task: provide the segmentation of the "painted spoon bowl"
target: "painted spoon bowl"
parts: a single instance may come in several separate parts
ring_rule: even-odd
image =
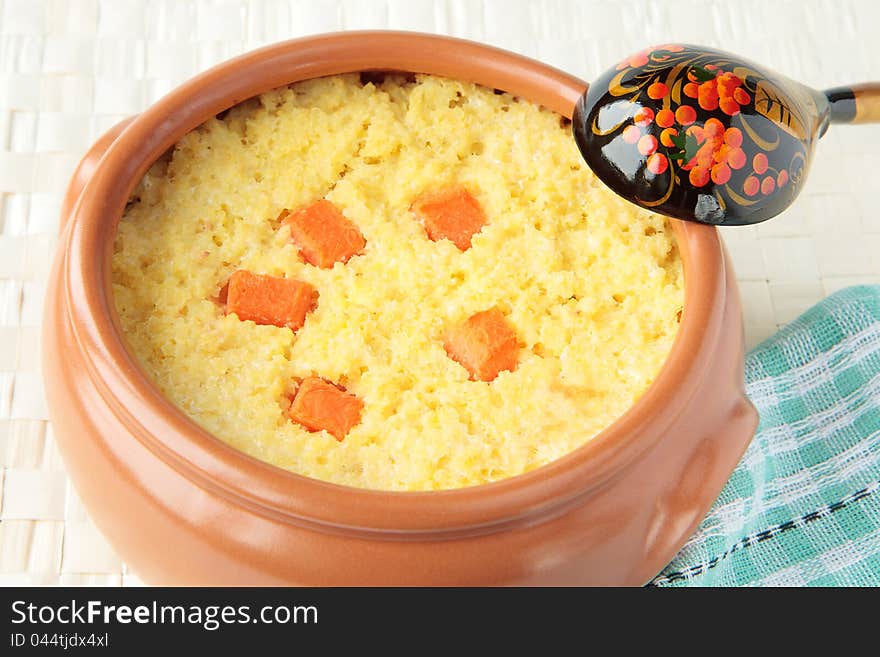
[[[681,219],[716,225],[742,225],[763,222],[781,213],[793,202],[803,185],[816,143],[831,123],[880,123],[880,83],[869,83],[819,92],[735,56],[719,51],[684,44],[667,44],[635,53],[601,76],[577,102],[572,122],[573,135],[586,162],[604,183],[621,196],[645,208]]]

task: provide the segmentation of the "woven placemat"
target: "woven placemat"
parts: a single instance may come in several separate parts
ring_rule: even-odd
[[[694,2],[683,0],[613,2],[602,0],[365,0],[357,2],[327,0],[205,1],[145,0],[0,0],[0,466],[0,584],[138,584],[93,525],[65,476],[48,421],[39,369],[39,330],[45,280],[55,242],[59,204],[72,169],[89,144],[115,122],[142,109],[182,81],[220,61],[267,43],[309,34],[344,29],[403,29],[442,33],[478,40],[534,57],[589,80],[625,55],[656,42],[681,41],[729,49],[819,88],[880,77],[880,40],[876,36],[880,7],[874,0],[773,2],[754,0]],[[879,188],[880,129],[844,127],[832,129],[819,146],[812,173],[797,204],[780,217],[759,227],[723,231],[740,281],[748,343],[753,346],[832,291],[855,283],[880,283],[880,216],[868,205]]]

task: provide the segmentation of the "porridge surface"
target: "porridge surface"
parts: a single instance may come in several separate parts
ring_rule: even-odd
[[[364,83],[357,74],[301,82],[243,103],[184,137],[169,155],[155,164],[137,187],[119,225],[113,261],[114,298],[129,345],[159,388],[190,417],[222,440],[255,457],[304,475],[351,486],[398,490],[430,490],[480,484],[516,475],[547,463],[582,445],[627,410],[655,378],[675,338],[683,297],[682,266],[669,222],[628,204],[603,187],[583,163],[568,129],[555,113],[486,88],[432,76],[396,77]],[[305,281],[318,290],[318,302],[298,330],[240,320],[219,301],[229,278],[238,270]],[[444,351],[443,336],[448,329],[489,308],[500,309],[520,342],[516,367],[489,381],[470,380],[468,371]],[[330,201],[358,228],[366,243],[361,253],[325,269],[306,263],[278,215],[323,199]],[[311,432],[289,419],[290,400],[300,381],[317,376],[343,387],[363,403],[360,420],[340,441],[326,431]],[[425,191],[450,185],[465,187],[480,204],[487,221],[464,251],[448,239],[430,240],[411,207]]]

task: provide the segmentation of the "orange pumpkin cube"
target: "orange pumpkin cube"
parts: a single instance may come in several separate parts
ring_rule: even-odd
[[[518,361],[519,344],[515,332],[501,311],[494,308],[472,315],[462,324],[452,328],[447,332],[444,348],[449,356],[468,370],[472,380],[493,381],[501,371],[514,371]]]
[[[305,379],[300,385],[293,399],[288,414],[291,419],[310,431],[314,432],[325,430],[341,442],[352,427],[359,423],[364,403],[355,396],[320,378],[312,376]]]
[[[466,189],[460,185],[423,193],[412,205],[412,210],[425,227],[428,236],[433,242],[449,238],[462,252],[470,248],[473,235],[479,232],[487,222],[487,218],[476,198]]]
[[[306,261],[311,264],[323,268],[332,268],[336,262],[347,262],[352,256],[361,252],[367,243],[355,224],[348,220],[334,204],[326,200],[320,200],[312,204],[288,215],[283,219],[282,224],[289,226],[291,238],[297,245]]]
[[[242,322],[249,320],[261,325],[273,325],[297,331],[304,323],[307,315],[315,306],[318,296],[317,290],[308,283],[294,279],[255,274],[245,270],[239,270],[232,274],[226,286],[226,314],[235,313]]]

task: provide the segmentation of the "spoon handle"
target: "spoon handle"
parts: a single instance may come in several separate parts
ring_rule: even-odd
[[[880,82],[870,82],[861,84],[832,88],[824,92],[830,104],[830,117],[831,123],[880,123]]]

